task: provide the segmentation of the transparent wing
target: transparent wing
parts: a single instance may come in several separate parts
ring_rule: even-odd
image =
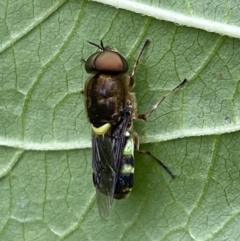
[[[99,136],[93,134],[92,143],[93,158],[92,162],[93,170],[94,182],[96,189],[96,195],[99,212],[103,220],[106,220],[110,210],[112,203],[115,189],[119,173],[120,165],[121,165],[123,149],[126,143],[126,138],[125,134],[129,120],[129,116],[124,116],[117,126],[114,130],[111,136]]]
[[[93,136],[93,169],[94,181],[96,189],[96,194],[98,207],[100,215],[105,221],[109,213],[112,204],[114,193],[116,182],[117,180],[119,163],[121,159],[115,159],[114,150],[111,142],[111,138],[102,136]]]

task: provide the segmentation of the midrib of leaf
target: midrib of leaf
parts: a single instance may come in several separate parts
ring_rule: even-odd
[[[214,128],[210,127],[201,129],[185,129],[173,132],[174,133],[168,133],[157,135],[149,135],[145,137],[141,137],[141,143],[149,143],[165,141],[177,139],[187,137],[217,135],[222,135],[220,134],[235,132],[240,131],[240,125],[235,125],[227,127],[225,126],[221,126]],[[83,149],[91,147],[90,136],[89,139],[83,142],[72,141],[74,142],[58,142],[58,141],[46,143],[36,143],[10,139],[0,139],[0,146],[12,147],[27,150],[39,150],[43,151],[52,150],[66,150]]]
[[[155,142],[164,141],[182,138],[186,137],[203,136],[216,135],[220,135],[226,133],[236,132],[240,130],[240,125],[236,125],[234,126],[230,126],[228,127],[224,126],[220,126],[215,128],[211,127],[208,128],[208,127],[201,129],[196,129],[190,128],[192,129],[186,129],[174,132],[175,133],[168,133],[157,135],[149,135],[146,137],[142,137],[141,139],[141,143],[150,143]]]
[[[123,9],[134,12],[161,20],[172,22],[177,24],[204,30],[209,32],[213,32],[217,33],[221,35],[225,35],[233,37],[240,38],[240,27],[233,25],[210,20],[194,16],[190,16],[179,13],[175,11],[165,9],[143,3],[136,2],[131,0],[118,1],[112,0],[95,0],[93,1],[113,6],[114,7]]]

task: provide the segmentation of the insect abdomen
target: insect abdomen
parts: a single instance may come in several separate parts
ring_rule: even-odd
[[[134,139],[132,135],[132,134],[127,131],[125,134],[127,140],[123,150],[123,155],[121,163],[121,165],[117,181],[114,193],[114,198],[118,199],[122,199],[128,196],[133,186],[134,182]]]
[[[115,189],[114,194],[114,198],[117,199],[122,199],[127,197],[131,190],[133,186],[134,182],[134,160],[133,156],[129,155],[131,156],[124,156],[122,160],[122,163]]]

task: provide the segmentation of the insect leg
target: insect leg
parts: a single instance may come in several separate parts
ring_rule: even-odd
[[[143,150],[139,150],[139,138],[137,133],[135,132],[132,133],[134,140],[134,145],[135,151],[137,151],[139,153],[144,154],[149,156],[160,164],[169,174],[172,178],[175,178],[176,176],[161,160],[154,156],[151,152]]]
[[[187,81],[186,77],[183,81],[170,91],[164,95],[154,104],[149,112],[145,114],[138,114],[137,118],[139,119],[146,120],[147,120],[154,110],[165,100],[167,96],[171,94],[171,93],[184,85]]]
[[[130,76],[130,81],[129,85],[131,88],[134,84],[134,80],[135,72],[137,67],[142,54],[144,50],[150,42],[149,38],[148,40],[147,38],[136,60],[134,64],[132,72]]]
[[[143,150],[138,150],[136,151],[142,154],[144,154],[149,156],[160,164],[169,174],[172,178],[175,178],[176,176],[177,175],[173,173],[161,160],[154,156],[151,152]]]

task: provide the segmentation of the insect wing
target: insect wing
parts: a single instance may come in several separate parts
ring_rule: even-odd
[[[118,164],[115,160],[114,151],[110,137],[100,136],[93,136],[92,144],[93,148],[93,159],[92,164],[93,166],[94,184],[95,182],[97,200],[99,212],[104,221],[107,217],[112,203],[118,172],[117,168]]]
[[[125,133],[129,119],[130,118],[124,118],[116,129],[111,137],[100,135],[93,135],[92,143],[93,153],[93,158],[92,162],[93,168],[94,182],[96,189],[96,194],[99,212],[101,217],[106,220],[110,210],[112,204],[113,198],[118,176],[123,154],[123,149],[126,143],[126,136],[122,134]]]

